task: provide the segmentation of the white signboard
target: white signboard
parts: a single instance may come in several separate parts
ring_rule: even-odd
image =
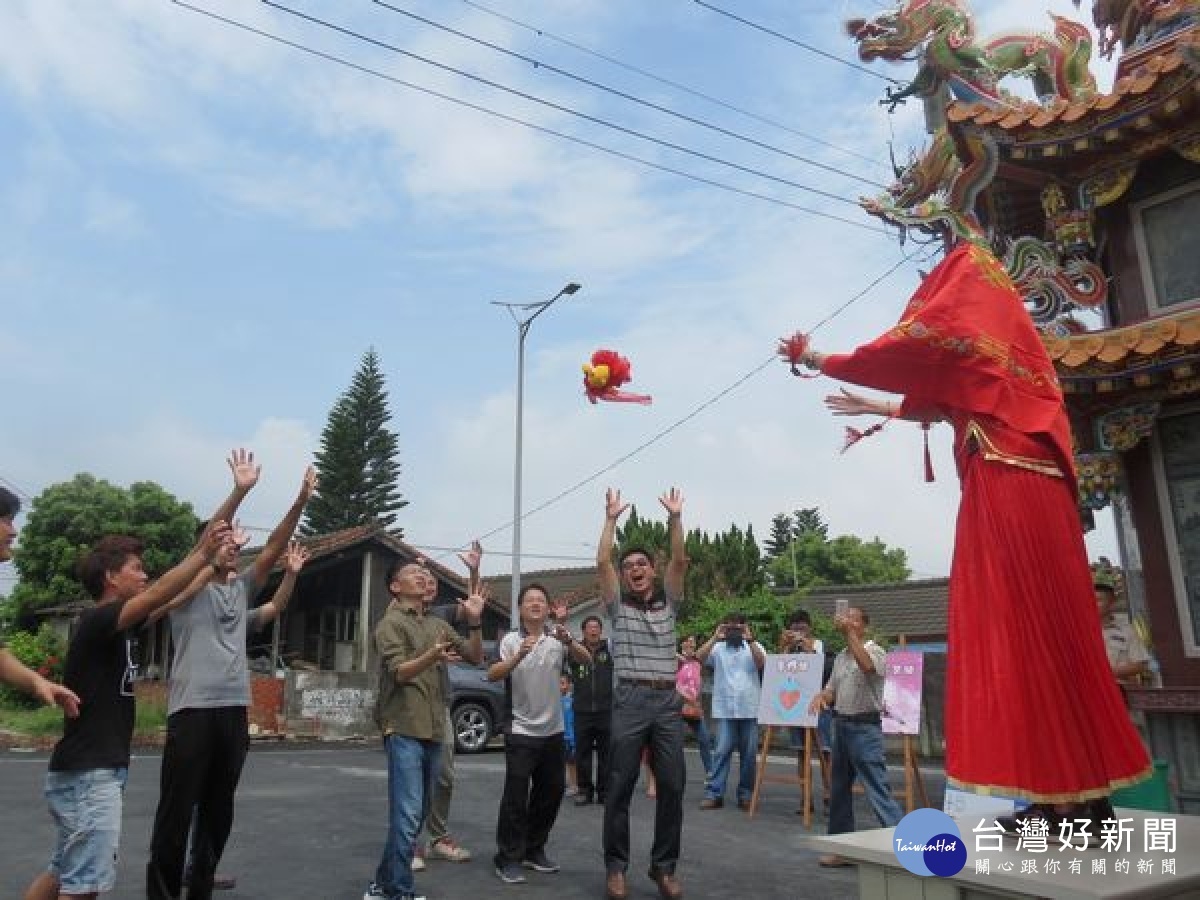
[[[824,654],[768,654],[764,668],[758,717],[759,724],[800,727],[815,727],[818,716],[809,713],[809,704],[821,689],[824,660]]]

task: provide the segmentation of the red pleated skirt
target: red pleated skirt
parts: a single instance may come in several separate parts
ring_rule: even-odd
[[[1068,481],[970,454],[960,460],[962,490],[949,592],[949,624],[945,714],[946,768],[949,784],[980,792],[1010,795],[1042,803],[1062,803],[1099,797],[1147,777],[1151,763],[1134,726],[1107,660],[1075,497]]]

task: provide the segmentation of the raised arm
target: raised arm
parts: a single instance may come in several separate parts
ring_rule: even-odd
[[[138,625],[155,609],[167,603],[179,594],[199,575],[209,567],[216,571],[215,560],[223,545],[230,541],[230,527],[222,520],[211,520],[210,524],[188,556],[179,564],[164,574],[148,588],[124,603],[118,616],[117,629],[122,630]]]
[[[468,595],[476,593],[480,590],[481,584],[480,570],[483,550],[480,540],[476,539],[472,541],[469,549],[457,554],[468,570],[468,580],[467,589]]]
[[[148,626],[162,619],[172,612],[189,604],[210,581],[212,574],[207,567],[203,567],[200,571],[185,588],[181,593],[177,595],[167,603],[152,610],[147,617],[144,624]]]
[[[620,597],[620,586],[619,577],[613,561],[613,548],[617,523],[620,517],[627,509],[629,504],[621,502],[621,493],[610,488],[606,493],[606,506],[604,523],[597,550],[597,566],[601,589],[601,602],[608,608]]]
[[[696,655],[697,659],[703,664],[707,661],[716,643],[724,640],[726,635],[726,625],[722,622],[716,628],[711,636],[701,646],[697,648]]]
[[[305,507],[317,487],[317,473],[311,464],[305,471],[301,487],[295,500],[283,518],[271,533],[262,551],[253,563],[253,574],[255,583],[260,585],[265,582],[271,571],[286,550]]]
[[[283,578],[271,599],[258,610],[258,627],[262,628],[281,617],[293,593],[299,573],[309,558],[308,551],[296,541],[291,541],[285,555],[285,572]]]
[[[673,487],[659,499],[668,514],[669,559],[664,576],[664,586],[667,597],[676,602],[683,597],[685,577],[688,563],[685,545],[685,538],[681,518],[683,499],[681,492]]]

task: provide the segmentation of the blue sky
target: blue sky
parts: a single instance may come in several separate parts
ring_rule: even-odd
[[[227,490],[224,455],[234,445],[255,448],[264,464],[264,480],[243,511],[249,525],[270,526],[289,502],[334,401],[371,345],[382,355],[400,442],[405,536],[420,546],[456,547],[511,520],[516,328],[491,300],[538,301],[576,280],[584,289],[539,318],[527,343],[525,506],[530,509],[629,453],[760,365],[780,335],[811,326],[902,258],[896,238],[721,191],[486,117],[238,31],[163,0],[117,0],[104,4],[30,0],[0,5],[0,30],[11,38],[0,62],[0,282],[6,435],[0,478],[30,495],[85,470],[122,484],[153,479],[206,512]],[[685,491],[685,522],[713,530],[748,522],[763,537],[774,512],[818,505],[834,529],[904,546],[918,575],[947,572],[957,495],[947,431],[934,437],[937,483],[922,482],[919,430],[900,424],[839,457],[842,427],[819,402],[833,383],[798,381],[773,365],[611,472],[524,522],[525,569],[582,564],[593,555],[607,485],[619,486],[641,511],[658,513],[657,494],[673,484]],[[394,3],[509,48],[868,179],[884,179],[889,136],[902,154],[922,142],[920,108],[910,105],[889,119],[877,104],[885,82],[742,26],[686,0],[486,0],[485,7],[851,150],[837,151],[648,80],[457,0]],[[697,150],[852,199],[876,188],[669,118],[414,22],[366,0],[291,0],[285,5],[559,103]],[[196,0],[196,5],[402,78],[665,165],[871,225],[856,208],[659,148],[334,33],[252,0]],[[855,52],[840,22],[876,10],[876,3],[747,1],[725,7],[850,60]],[[817,334],[817,347],[845,349],[886,329],[917,282],[910,262]],[[613,347],[633,360],[633,389],[654,395],[652,407],[586,404],[579,365],[598,347]],[[983,32],[1019,24],[1049,25],[1044,10],[1077,15],[1067,0],[976,2]],[[508,571],[509,529],[487,539],[489,571]],[[1092,551],[1114,554],[1107,516]],[[878,64],[875,71],[904,79],[909,69]],[[1095,65],[1105,89],[1112,69]]]

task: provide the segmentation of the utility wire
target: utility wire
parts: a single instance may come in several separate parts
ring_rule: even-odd
[[[648,79],[761,123],[805,139],[824,147],[854,157],[878,167],[884,166],[878,159],[828,141],[816,135],[797,129],[786,124],[660,75],[534,25],[522,21],[472,0],[460,0],[466,5],[503,21],[532,32],[537,35]]]
[[[261,0],[264,4],[295,17],[335,32],[390,51],[514,96],[669,149],[842,203],[857,206],[857,201],[825,190],[777,176],[669,141],[529,93],[413,52],[362,33],[270,0]]]
[[[778,362],[778,354],[772,353],[769,357],[678,419],[614,461],[573,484],[521,515],[522,521],[569,496],[638,455],[719,401],[771,365]],[[879,285],[915,256],[915,252],[903,257],[806,332],[811,335],[827,324]],[[481,541],[513,526],[514,519],[477,537]]]
[[[883,189],[887,188],[883,183],[813,159],[705,120],[682,112],[551,64],[433,20],[382,0],[372,0],[376,5],[399,15],[529,64],[535,68],[556,74],[576,82],[619,98],[762,149],[773,152],[829,173],[841,176]]]
[[[594,150],[625,161],[632,162],[651,169],[680,177],[725,191],[883,235],[888,234],[884,229],[862,222],[736,186],[660,163],[563,132],[469,101],[417,84],[286,38],[179,0],[170,0],[174,5],[310,55],[477,112]]]
[[[748,19],[703,0],[693,0],[697,5],[754,29],[770,35],[812,53],[855,70],[889,82],[898,86],[903,82],[843,58],[766,26]]]

